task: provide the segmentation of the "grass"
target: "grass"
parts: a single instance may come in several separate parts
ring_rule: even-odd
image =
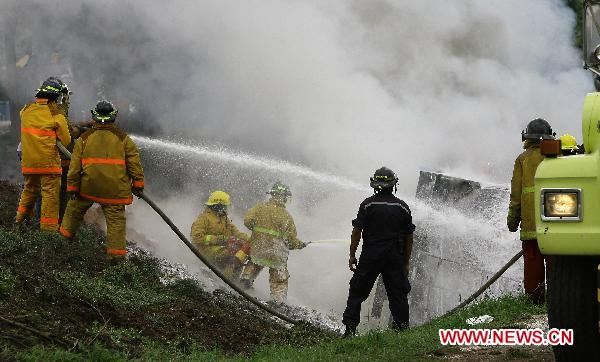
[[[196,361],[221,360],[240,361],[244,360],[267,361],[319,361],[326,360],[345,361],[418,360],[433,359],[444,354],[444,347],[439,344],[438,333],[439,328],[473,328],[467,325],[465,320],[470,317],[488,314],[494,316],[494,321],[474,328],[510,328],[522,327],[523,320],[529,316],[544,313],[544,308],[531,304],[527,298],[506,296],[496,299],[488,299],[450,316],[434,320],[427,324],[399,333],[388,331],[374,331],[362,336],[349,339],[337,339],[326,341],[321,344],[300,348],[281,344],[262,347],[252,354],[228,356],[218,351],[206,351],[193,345],[186,353],[168,346],[145,344],[142,352],[132,360],[155,361]],[[97,345],[86,353],[75,353],[37,347],[21,353],[16,356],[19,360],[76,361],[92,360],[103,361],[128,360],[128,356]],[[515,349],[510,349],[505,356],[513,358],[521,358],[532,357],[528,353]],[[126,331],[115,332],[115,338],[129,337]]]
[[[399,333],[388,331],[371,332],[366,335],[348,340],[342,339],[321,345],[302,349],[290,347],[272,347],[262,349],[251,357],[252,360],[263,361],[300,360],[316,361],[321,360],[352,361],[359,359],[363,361],[398,360],[416,360],[433,358],[438,350],[443,349],[439,342],[438,332],[439,328],[473,328],[465,323],[467,318],[486,314],[492,315],[495,319],[491,323],[479,326],[479,328],[516,328],[527,316],[545,313],[545,308],[533,305],[526,297],[512,297],[508,296],[497,299],[488,299],[481,302],[450,316],[435,320],[422,326]]]
[[[108,360],[131,359],[155,360],[157,356],[181,356],[211,359],[239,354],[248,355],[261,346],[274,343],[299,346],[317,343],[332,337],[328,334],[309,326],[299,326],[290,329],[274,322],[263,313],[250,306],[238,297],[225,292],[208,293],[194,280],[171,280],[166,284],[160,281],[165,277],[157,259],[141,252],[133,255],[124,263],[112,265],[106,260],[103,236],[88,228],[83,228],[75,241],[69,241],[55,234],[38,231],[32,226],[19,229],[0,228],[0,316],[51,336],[47,338],[0,319],[0,359],[39,360]]]
[[[533,305],[524,297],[506,297],[486,300],[454,314],[404,332],[377,331],[345,341],[306,325],[288,329],[270,321],[269,317],[240,300],[237,296],[223,292],[207,293],[195,280],[180,280],[163,283],[164,275],[156,259],[145,253],[133,254],[125,264],[111,265],[106,261],[104,237],[92,229],[82,228],[73,242],[55,235],[39,231],[32,225],[17,230],[11,227],[18,192],[14,185],[0,182],[0,312],[0,316],[49,334],[51,341],[27,330],[0,321],[0,360],[47,361],[112,361],[129,360],[150,361],[255,360],[259,361],[284,360],[422,360],[444,355],[446,349],[439,344],[438,333],[439,328],[466,328],[466,318],[488,314],[495,320],[484,328],[515,328],[529,315],[544,313],[544,309]],[[512,358],[525,357],[524,351],[512,350],[504,356]]]

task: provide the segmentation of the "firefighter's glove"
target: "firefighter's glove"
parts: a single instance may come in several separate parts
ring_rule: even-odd
[[[76,191],[69,191],[68,193],[67,191],[70,200],[78,200],[79,198],[79,193]]]
[[[241,264],[244,264],[248,259],[248,254],[250,253],[251,245],[248,241],[245,241],[234,254]]]
[[[509,231],[512,232],[516,232],[521,221],[520,213],[520,209],[509,207],[509,209],[507,217],[507,226]]]
[[[356,270],[357,264],[357,260],[355,256],[350,256],[349,261],[349,267],[352,272],[354,272]]]
[[[292,240],[288,241],[288,248],[291,250],[296,250],[303,249],[307,244],[299,240]]]
[[[73,139],[79,138],[82,132],[82,129],[80,127],[76,126],[72,126],[71,133],[72,140]]]
[[[142,187],[133,187],[132,190],[133,195],[138,196],[136,197],[141,198],[142,194],[143,194],[144,188]]]
[[[519,223],[518,219],[516,222],[512,220],[508,219],[510,220],[507,220],[507,225],[508,229],[510,232],[514,232],[518,231]]]

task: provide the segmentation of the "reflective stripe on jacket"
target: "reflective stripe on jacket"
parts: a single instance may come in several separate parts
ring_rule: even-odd
[[[273,198],[265,203],[259,204],[250,209],[245,216],[244,225],[253,231],[250,239],[252,247],[250,254],[253,263],[270,267],[281,267],[286,265],[288,256],[289,249],[296,249],[302,247],[302,242],[297,237],[297,231],[293,219],[285,208],[285,204]]]
[[[263,227],[255,226],[253,229],[254,232],[257,232],[266,234],[277,237],[281,237],[280,238],[284,236],[283,234],[277,231]]]
[[[527,140],[524,145],[525,151],[519,155],[515,161],[511,185],[511,189],[509,209],[506,224],[516,226],[520,224],[520,240],[532,240],[536,239],[536,227],[534,211],[534,177],[538,166],[545,157],[541,154],[539,143],[535,143]]]
[[[82,134],[75,144],[72,156],[71,163],[67,179],[67,190],[78,192],[82,198],[102,204],[132,204],[132,186],[144,188],[144,176],[138,148],[128,135],[113,124],[95,124],[92,129]]]
[[[21,123],[22,165],[22,174],[62,174],[60,155],[56,145],[57,139],[65,145],[69,145],[71,141],[68,122],[64,116],[59,110],[55,102],[49,102],[44,99],[36,99],[36,102],[28,104],[20,111]]]

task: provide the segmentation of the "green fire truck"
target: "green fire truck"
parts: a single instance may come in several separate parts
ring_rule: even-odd
[[[561,156],[550,147],[541,150],[547,156],[537,169],[535,177],[536,214],[539,218],[536,223],[536,231],[540,249],[543,254],[552,256],[548,271],[548,318],[550,328],[573,329],[574,346],[561,346],[554,349],[557,360],[600,360],[599,308],[600,258],[600,92],[587,94],[583,105],[582,128],[584,153],[570,156]],[[600,0],[586,0],[584,6],[584,44],[583,49],[584,67],[594,73],[597,88],[600,84]]]

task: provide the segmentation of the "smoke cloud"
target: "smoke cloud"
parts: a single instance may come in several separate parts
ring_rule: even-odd
[[[120,121],[125,130],[249,153],[291,162],[366,184],[373,170],[385,164],[399,174],[401,195],[413,195],[419,169],[439,170],[456,175],[503,184],[508,183],[514,159],[521,150],[520,131],[535,117],[547,118],[557,133],[573,133],[581,142],[580,119],[583,96],[593,88],[591,78],[581,69],[579,52],[571,44],[575,16],[560,0],[452,1],[295,1],[291,0],[205,1],[109,0],[101,2],[65,0],[19,0],[13,13],[3,11],[0,17],[17,16],[17,59],[29,54],[28,64],[18,70],[23,88],[33,90],[49,75],[63,76],[74,92],[72,117],[75,121],[86,118],[97,99],[108,98],[120,107]],[[233,215],[239,226],[245,209],[264,197],[264,191],[276,178],[291,183],[295,195],[291,209],[303,237],[307,240],[347,236],[351,219],[365,194],[333,186],[323,187],[289,174],[246,169],[213,160],[199,165],[179,155],[144,149],[143,160],[155,176],[148,181],[150,190],[164,195],[166,208],[185,232],[209,191],[222,188],[231,193],[236,206]],[[339,293],[329,296],[304,296],[292,293],[296,299],[340,307],[349,271],[326,271],[317,252],[302,251],[313,261],[291,262],[292,278],[304,270],[328,272],[328,291],[338,282]],[[157,228],[146,207],[133,207],[132,223],[157,237],[168,237],[152,231]],[[296,282],[309,287],[311,279]]]
[[[444,4],[434,1],[313,1],[179,1],[175,4],[157,1],[42,1],[30,0],[17,2],[19,45],[17,58],[31,53],[29,64],[19,71],[26,77],[25,86],[32,90],[49,74],[66,76],[74,92],[75,117],[86,115],[97,99],[106,97],[120,104],[123,123],[159,134],[176,135],[299,162],[321,169],[364,180],[376,168],[384,163],[402,175],[407,193],[413,190],[416,171],[421,168],[456,170],[505,183],[520,143],[519,134],[529,120],[539,116],[547,118],[558,132],[580,133],[579,122],[582,97],[591,87],[591,81],[580,68],[579,52],[570,45],[574,16],[561,1],[507,1],[494,5],[468,0]]]

